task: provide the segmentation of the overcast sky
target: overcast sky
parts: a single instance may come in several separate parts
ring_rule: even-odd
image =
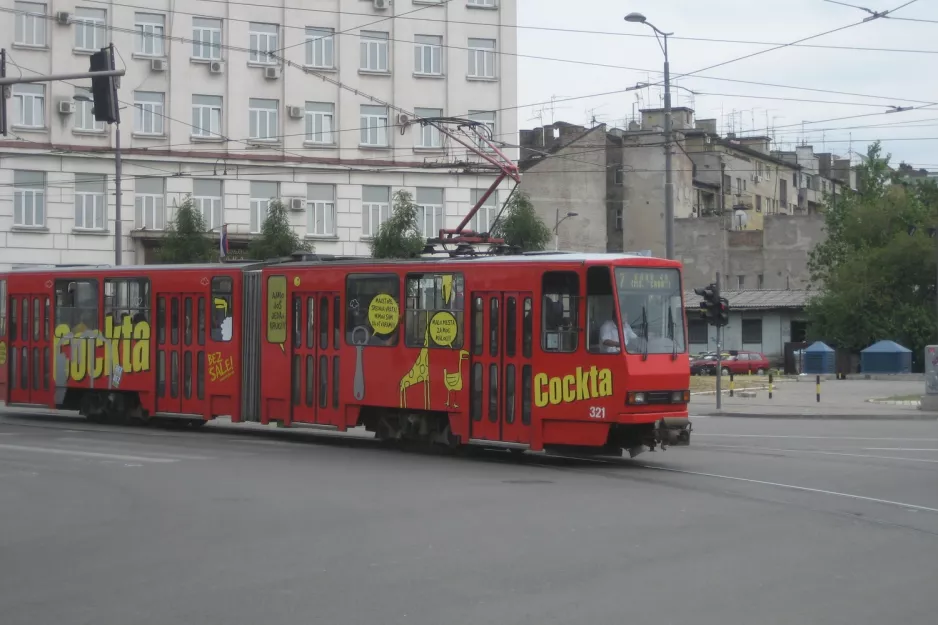
[[[778,148],[787,149],[806,141],[818,151],[865,153],[869,140],[882,139],[885,151],[891,153],[896,166],[900,160],[938,172],[938,0],[919,0],[896,12],[894,17],[933,20],[935,24],[880,18],[805,42],[800,46],[775,50],[681,79],[680,75],[773,47],[765,45],[682,40],[678,37],[774,43],[787,43],[853,24],[870,15],[860,10],[819,0],[543,0],[519,0],[518,25],[607,32],[611,34],[586,34],[518,28],[519,105],[621,90],[641,82],[661,82],[663,56],[650,28],[622,20],[631,11],[641,12],[661,30],[675,34],[668,42],[673,82],[698,94],[672,88],[674,106],[692,106],[698,119],[718,117],[721,133],[765,134],[767,124]],[[528,129],[551,120],[587,124],[594,113],[598,121],[620,126],[641,108],[663,106],[660,88],[655,88],[573,100],[519,109],[519,127]],[[876,11],[894,9],[908,0],[843,0]],[[839,94],[708,79],[704,76],[843,92]],[[917,50],[913,52],[813,48],[809,45]],[[920,106],[937,103],[921,110],[883,114],[891,106]],[[609,67],[526,57],[532,56],[617,66]],[[829,103],[791,101],[785,99],[821,100]],[[822,121],[861,115],[854,119]]]

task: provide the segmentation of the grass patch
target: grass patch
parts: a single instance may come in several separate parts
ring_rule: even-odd
[[[768,376],[758,376],[754,374],[752,375],[740,375],[734,376],[734,388],[737,390],[756,387],[768,386]],[[690,381],[690,388],[691,392],[716,391],[716,376],[691,376]],[[723,390],[728,390],[730,381],[728,376],[723,376],[721,385]]]

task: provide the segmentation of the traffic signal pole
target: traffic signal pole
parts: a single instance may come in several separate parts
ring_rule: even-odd
[[[720,325],[716,325],[716,344],[717,350],[716,365],[716,384],[715,388],[716,392],[716,409],[720,411],[722,404],[722,391],[721,387],[722,375],[722,364],[721,360],[722,350],[722,340],[723,330]],[[715,280],[716,290],[715,300],[719,303],[721,284],[721,275],[717,271]]]
[[[101,77],[116,77],[125,76],[126,70],[122,69],[114,69],[116,70],[94,71],[66,74],[44,75],[18,77],[8,77],[0,78],[0,86],[41,82],[51,82],[78,79],[83,79]]]

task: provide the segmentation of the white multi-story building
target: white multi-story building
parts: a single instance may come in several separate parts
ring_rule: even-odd
[[[394,191],[407,188],[419,203],[425,233],[434,236],[440,227],[455,227],[496,175],[465,167],[466,150],[430,127],[401,124],[402,110],[421,116],[463,117],[485,122],[505,145],[516,145],[516,0],[189,0],[0,0],[0,46],[8,51],[8,76],[88,72],[90,53],[113,43],[126,74],[120,81],[122,176],[121,212],[123,263],[151,262],[175,207],[190,195],[215,233],[226,223],[233,252],[260,231],[272,197],[287,203],[295,229],[321,253],[368,255],[368,238],[389,215]],[[14,85],[9,103],[9,136],[0,138],[0,268],[26,264],[114,262],[115,201],[115,127],[94,121],[87,97],[90,80]],[[495,216],[495,197],[472,225],[482,231]],[[516,160],[518,151],[509,147],[505,154]]]

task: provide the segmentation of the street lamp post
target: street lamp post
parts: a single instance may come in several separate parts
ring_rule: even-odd
[[[664,54],[664,84],[665,92],[664,97],[665,119],[665,228],[666,252],[667,259],[674,259],[674,205],[672,159],[672,115],[670,85],[670,74],[667,39],[672,33],[663,32],[649,22],[643,14],[633,12],[624,17],[627,22],[644,24],[652,28],[655,33],[663,38],[663,44],[659,40]]]
[[[120,121],[114,123],[115,131],[115,223],[114,229],[115,235],[115,265],[119,267],[122,263],[122,161],[121,144]],[[73,97],[75,101],[93,103],[93,99],[86,95],[80,94]]]
[[[555,240],[555,251],[559,251],[559,225],[566,219],[578,216],[578,212],[567,212],[563,218],[560,217],[560,212],[558,207],[556,213],[554,230]]]

